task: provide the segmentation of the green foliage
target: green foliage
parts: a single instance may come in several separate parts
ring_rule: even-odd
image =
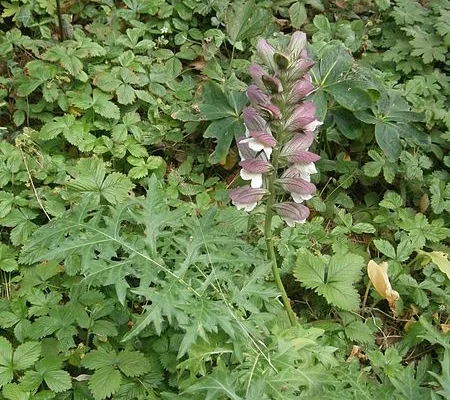
[[[293,272],[295,276],[306,288],[313,289],[330,303],[345,310],[355,310],[359,303],[358,294],[353,285],[359,278],[361,270],[363,266],[363,257],[353,254],[337,254],[330,257],[328,261],[305,251],[301,251],[297,256],[297,262]]]
[[[448,257],[450,190],[448,179],[450,137],[449,88],[450,5],[448,0],[281,1],[179,0],[103,2],[61,2],[64,40],[60,36],[55,0],[2,1],[0,41],[0,256],[0,400],[58,399],[288,399],[300,397],[311,399],[388,399],[436,399],[449,397],[449,317],[450,269]],[[292,30],[305,29],[311,42],[307,50],[316,63],[310,74],[316,90],[310,97],[323,124],[312,150],[322,155],[313,179],[321,194],[306,202],[313,216],[303,225],[286,229],[274,218],[274,240],[286,287],[302,326],[288,328],[267,259],[261,226],[263,207],[251,216],[229,207],[227,191],[236,178],[234,139],[244,133],[241,114],[248,100],[244,92],[257,38],[264,37],[274,44],[286,43]],[[370,259],[387,263],[390,283],[400,296],[393,310],[371,285],[364,267]]]

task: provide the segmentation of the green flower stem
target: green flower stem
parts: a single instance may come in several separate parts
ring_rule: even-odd
[[[272,207],[275,201],[276,194],[275,191],[275,181],[277,173],[279,149],[275,148],[272,155],[274,171],[268,176],[268,189],[270,193],[266,203],[265,230],[265,239],[268,251],[268,257],[272,264],[272,269],[276,284],[281,293],[283,303],[291,324],[292,326],[296,326],[298,323],[296,316],[293,310],[281,279],[276,257],[273,240],[272,231],[272,224],[273,212]]]

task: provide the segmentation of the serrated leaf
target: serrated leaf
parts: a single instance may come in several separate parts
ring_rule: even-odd
[[[364,233],[375,233],[376,231],[375,227],[371,224],[367,223],[356,223],[356,224],[352,226],[351,230],[355,233],[359,234]]]
[[[132,104],[135,100],[136,97],[135,92],[132,86],[127,84],[121,84],[118,88],[116,92],[118,101],[121,104],[127,105],[128,104]]]
[[[13,378],[13,371],[12,364],[13,352],[11,344],[6,338],[0,336],[0,387],[10,382]]]
[[[17,92],[19,96],[24,97],[28,96],[30,94],[44,82],[40,79],[35,78],[31,77],[27,77],[26,81],[20,84],[17,89]]]
[[[62,117],[56,117],[53,122],[49,122],[42,127],[39,133],[39,137],[43,140],[50,140],[56,137],[61,133],[65,133],[74,130],[82,130],[82,124],[76,124],[75,117],[69,114],[67,114]]]
[[[127,197],[129,192],[134,186],[128,177],[117,172],[106,175],[106,169],[103,161],[98,159],[81,159],[77,166],[77,171],[73,180],[68,183],[68,187],[74,192],[92,196],[96,202],[100,202],[100,197],[104,198],[109,202],[113,204],[118,204]]]
[[[57,45],[52,47],[44,53],[42,58],[45,60],[57,62],[73,76],[77,76],[81,73],[83,68],[83,62],[79,59],[78,54],[73,48],[65,47],[62,45]]]
[[[109,202],[113,204],[118,204],[128,196],[128,194],[135,185],[123,174],[117,172],[113,172],[106,177],[102,184],[100,190],[103,197]]]
[[[71,389],[72,385],[71,377],[67,371],[61,370],[53,370],[45,372],[43,378],[49,389],[57,393],[65,391]]]
[[[23,370],[28,368],[34,364],[38,359],[40,355],[41,351],[41,344],[37,342],[27,342],[18,346],[14,353],[13,362],[13,368],[16,370]]]
[[[359,277],[360,272],[364,262],[363,258],[357,255],[349,253],[341,255],[335,255],[331,257],[328,263],[323,259],[313,255],[309,252],[305,251],[301,251],[297,256],[296,266],[294,268],[294,275],[305,287],[313,289],[319,294],[325,297],[328,302],[341,308],[347,310],[355,310],[359,305],[359,295],[352,285]]]
[[[93,108],[95,112],[106,118],[119,119],[120,115],[120,111],[119,107],[109,100],[113,97],[112,96],[97,89],[94,89],[93,92],[92,108]]]
[[[128,176],[132,179],[140,179],[148,175],[149,171],[146,165],[140,165],[142,166],[138,166],[132,167],[128,173]]]
[[[115,393],[119,388],[121,384],[122,378],[121,373],[112,366],[105,366],[97,370],[96,370],[89,381],[88,385],[95,399],[96,400],[102,400]]]
[[[374,242],[376,248],[382,253],[386,256],[390,258],[395,260],[396,258],[396,252],[394,248],[391,243],[390,244],[387,240],[381,239],[376,239],[372,242]]]
[[[12,362],[13,355],[13,351],[11,343],[4,337],[0,336],[0,365],[7,366],[11,366]]]
[[[434,178],[431,184],[429,189],[431,193],[431,206],[434,213],[439,214],[446,210],[450,209],[450,183],[446,183],[443,179],[438,178]]]
[[[370,343],[374,341],[374,336],[373,338],[372,332],[368,325],[360,321],[354,321],[349,324],[345,326],[344,330],[346,335],[350,340],[355,341],[361,343]]]
[[[108,336],[112,337],[117,336],[118,332],[115,324],[105,320],[98,320],[94,322],[94,324],[91,329],[92,333],[102,336]],[[117,282],[120,283],[122,282]]]
[[[101,349],[99,350],[95,350],[90,352],[86,354],[82,361],[82,365],[87,368],[92,369],[100,369],[100,368],[113,365],[116,359],[116,355],[112,352],[110,353]]]
[[[0,387],[12,381],[13,377],[13,369],[10,367],[6,367],[2,365],[0,365]]]
[[[8,384],[3,387],[2,393],[5,398],[9,400],[29,400],[30,396],[29,397],[29,392],[26,391],[17,384],[13,383],[9,384]]]
[[[117,364],[121,372],[126,376],[133,377],[141,375],[150,371],[150,364],[147,358],[141,353],[137,351],[123,351],[118,354],[117,359]]]
[[[243,40],[255,37],[263,32],[266,27],[270,22],[272,18],[272,14],[268,11],[256,5],[254,0],[248,1],[236,1],[231,4],[226,13],[226,28],[230,43],[233,45]]]
[[[445,252],[436,251],[428,252],[420,250],[416,250],[419,256],[425,257],[432,261],[442,272],[446,274],[449,279],[450,279],[450,262],[448,258],[448,254],[444,253]]]
[[[95,77],[94,82],[94,84],[102,90],[106,92],[114,92],[120,86],[122,82],[121,80],[116,78],[112,75],[108,73],[102,73]]]
[[[390,191],[386,192],[383,199],[380,203],[379,205],[384,208],[395,210],[399,209],[403,205],[403,201],[402,197],[398,194],[394,192]]]
[[[289,14],[292,26],[295,28],[299,29],[306,21],[307,17],[307,12],[304,4],[303,4],[299,1],[297,1],[289,7]]]
[[[13,249],[8,246],[1,243],[0,244],[0,269],[4,271],[9,272],[16,270],[18,266],[16,259],[16,254]],[[1,311],[0,314],[1,316]]]

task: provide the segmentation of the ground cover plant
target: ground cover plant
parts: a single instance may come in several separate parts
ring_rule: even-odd
[[[450,2],[446,0],[214,1],[181,0],[133,1],[8,0],[0,2],[0,282],[0,399],[295,399],[450,399],[450,263],[448,259],[450,210],[449,155]]]

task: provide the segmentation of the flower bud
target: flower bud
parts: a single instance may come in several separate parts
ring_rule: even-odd
[[[303,51],[305,50],[307,42],[306,34],[300,31],[297,31],[292,34],[288,47],[288,51],[292,61],[299,59],[300,58]]]
[[[287,121],[285,127],[287,130],[292,132],[301,130],[303,129],[315,120],[315,107],[313,103],[308,101],[309,102],[304,102],[296,107]]]
[[[293,86],[287,97],[287,101],[291,104],[296,104],[307,96],[314,91],[314,87],[311,82],[309,75],[305,75],[302,79],[297,80]]]
[[[277,182],[285,191],[290,193],[295,203],[301,203],[305,200],[312,198],[312,194],[316,191],[315,185],[301,178],[285,177],[279,178]]]
[[[262,76],[262,80],[265,86],[272,93],[279,93],[283,92],[283,87],[280,80],[278,78],[271,76],[267,75],[263,75],[265,76]]]
[[[239,164],[242,168],[240,172],[240,176],[245,180],[251,180],[251,188],[262,188],[262,178],[263,174],[269,172],[272,166],[268,161],[260,159],[249,159],[247,160],[242,160]]]
[[[288,58],[282,54],[280,53],[275,53],[274,58],[274,60],[281,71],[287,69],[290,63]]]
[[[265,93],[259,88],[255,85],[250,85],[247,90],[247,96],[253,105],[258,106],[269,114],[269,116],[275,119],[281,119],[281,113],[278,107],[271,103],[271,97]]]
[[[249,73],[252,78],[253,82],[261,89],[264,89],[265,87],[263,82],[262,79],[263,76],[267,75],[267,74],[262,67],[258,64],[252,63],[249,68]]]
[[[284,145],[280,153],[280,156],[288,161],[288,162],[296,164],[307,164],[315,162],[319,160],[320,156],[308,151],[308,150],[312,143],[314,138],[313,134],[310,131],[305,133],[298,133],[290,140]]]
[[[297,223],[304,223],[308,217],[310,212],[306,206],[292,202],[285,202],[283,203],[278,203],[273,205],[273,209],[277,212],[278,215],[283,218],[288,225],[292,227]]]
[[[246,126],[249,131],[259,131],[261,132],[266,131],[269,133],[271,133],[268,123],[264,119],[258,112],[255,108],[251,107],[246,107],[243,111],[244,122]]]
[[[314,64],[314,61],[307,59],[303,59],[303,58],[298,60],[291,64],[288,73],[289,80],[296,80],[302,77],[311,69]]]
[[[277,72],[278,68],[274,60],[275,50],[273,46],[269,44],[266,40],[262,39],[260,39],[257,43],[257,50],[260,57],[264,64],[271,69],[273,73]]]
[[[237,188],[230,190],[230,197],[234,205],[239,209],[243,209],[248,212],[253,210],[256,206],[259,201],[268,193],[265,189],[252,188],[249,186],[245,186]]]

